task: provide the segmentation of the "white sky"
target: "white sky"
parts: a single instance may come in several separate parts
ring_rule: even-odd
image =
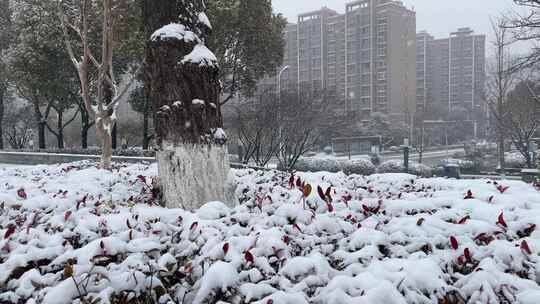
[[[490,17],[497,17],[515,7],[511,0],[401,0],[408,8],[414,8],[417,13],[417,31],[426,30],[437,38],[448,36],[450,32],[454,31],[458,28],[463,27],[470,27],[478,34],[486,34],[488,42],[491,41],[491,30]],[[324,6],[337,11],[343,13],[345,7],[345,3],[352,2],[352,0],[273,0],[274,8],[276,12],[281,13],[292,22],[296,22],[296,16],[300,13],[316,10]]]

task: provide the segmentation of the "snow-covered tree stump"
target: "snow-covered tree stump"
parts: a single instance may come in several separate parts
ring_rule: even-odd
[[[151,35],[147,50],[147,85],[150,90],[150,98],[153,102],[156,137],[159,150],[157,154],[160,184],[165,202],[168,207],[177,207],[193,210],[210,201],[225,201],[225,186],[229,168],[225,144],[226,137],[222,128],[222,117],[219,102],[220,91],[219,72],[216,57],[204,44],[211,27],[205,14],[203,0],[181,0],[177,1],[163,0],[146,0],[145,17],[146,32]]]

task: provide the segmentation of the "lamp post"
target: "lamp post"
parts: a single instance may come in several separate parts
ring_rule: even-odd
[[[278,99],[280,102],[281,90],[281,78],[283,73],[291,67],[288,65],[282,68],[278,74],[278,79],[277,77],[278,82],[277,87]]]
[[[279,127],[278,125],[279,131],[279,138],[281,141],[282,133],[282,125],[280,121],[281,113],[281,78],[283,73],[291,67],[288,65],[287,65],[283,67],[278,74],[277,81],[278,81],[277,86],[278,107],[278,119]]]

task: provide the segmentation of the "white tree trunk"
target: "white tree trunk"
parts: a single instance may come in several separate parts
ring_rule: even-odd
[[[112,132],[111,134],[113,122],[109,116],[105,118],[99,119],[96,123],[97,134],[102,143],[101,168],[106,169],[112,169],[112,157],[113,153],[112,144]]]
[[[214,145],[188,145],[166,148],[162,151],[157,152],[158,167],[162,194],[168,208],[182,208],[186,210],[195,210],[206,203],[213,201],[220,201],[226,203],[228,200],[226,195],[227,179],[230,167],[228,160],[226,147],[222,147]]]

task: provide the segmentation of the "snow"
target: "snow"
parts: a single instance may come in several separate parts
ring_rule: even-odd
[[[210,22],[208,17],[207,16],[204,12],[200,12],[198,15],[198,19],[199,23],[206,25],[209,29],[212,29],[212,26]]]
[[[166,25],[154,32],[151,36],[152,41],[164,40],[168,40],[173,39],[182,40],[185,42],[196,42],[199,40],[196,34],[191,31],[187,30],[185,26],[181,24],[175,23],[170,24]]]
[[[199,99],[194,99],[193,101],[192,99],[192,104],[196,106],[203,106],[207,103],[203,100]]]
[[[537,277],[540,272],[540,232],[536,228],[540,223],[540,193],[531,185],[516,181],[458,180],[439,178],[421,178],[406,174],[348,175],[328,172],[298,173],[291,179],[289,174],[269,171],[233,170],[228,178],[234,193],[232,200],[200,202],[201,207],[192,211],[160,207],[153,185],[158,165],[138,164],[114,164],[112,171],[99,170],[95,163],[81,162],[56,166],[10,167],[0,171],[0,303],[79,303],[97,299],[95,303],[116,303],[124,296],[141,299],[147,295],[159,303],[290,303],[294,304],[369,303],[377,304],[432,303],[538,303],[540,288]],[[318,193],[318,185],[325,191],[329,187],[331,211]],[[305,196],[300,189],[308,182],[313,190]]]
[[[192,52],[187,55],[182,59],[181,63],[184,64],[188,63],[195,64],[201,66],[210,66],[214,67],[217,66],[217,59],[213,52],[208,49],[205,45],[201,44],[196,44]]]

